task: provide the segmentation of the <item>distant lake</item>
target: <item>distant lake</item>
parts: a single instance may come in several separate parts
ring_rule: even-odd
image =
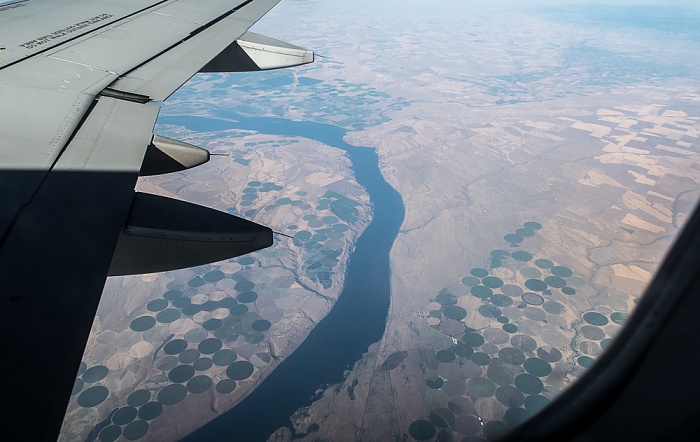
[[[293,354],[288,357],[240,404],[187,437],[185,441],[237,440],[249,442],[264,441],[278,428],[291,425],[290,416],[300,408],[312,404],[316,390],[344,381],[344,372],[352,367],[362,356],[371,344],[380,340],[384,332],[390,300],[390,266],[389,253],[404,218],[405,211],[401,197],[384,179],[379,170],[377,153],[371,148],[353,146],[343,141],[347,130],[332,125],[306,121],[295,121],[279,118],[243,117],[234,113],[219,113],[220,118],[232,119],[236,122],[199,117],[180,116],[160,117],[159,123],[183,126],[191,130],[204,132],[234,129],[254,130],[264,134],[305,137],[347,152],[357,181],[369,194],[373,207],[372,221],[357,241],[348,263],[345,286],[336,304],[325,318],[316,326]]]

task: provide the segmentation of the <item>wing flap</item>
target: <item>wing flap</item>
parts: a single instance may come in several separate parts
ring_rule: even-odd
[[[100,96],[95,107],[91,112],[87,121],[78,132],[51,172],[60,171],[81,171],[113,173],[131,173],[137,176],[143,161],[145,151],[152,138],[152,132],[160,107],[150,104],[141,104]]]
[[[77,153],[61,158],[44,179],[32,198],[22,209],[0,248],[0,271],[3,283],[3,293],[0,319],[13,338],[2,342],[8,354],[12,355],[13,363],[7,365],[4,374],[14,381],[7,386],[14,405],[6,416],[7,421],[18,425],[27,440],[55,440],[61,425],[67,402],[91,327],[119,233],[127,217],[140,164],[138,160],[150,140],[150,131],[158,112],[158,107],[105,98],[100,98],[66,149]],[[106,161],[116,161],[128,165],[113,171],[102,169]],[[47,370],[50,374],[50,382],[38,381],[46,378]],[[41,425],[36,425],[36,416],[41,416]]]
[[[30,88],[0,85],[1,100],[16,103],[16,106],[0,106],[0,121],[2,121],[2,142],[0,146],[0,186],[3,190],[2,203],[0,207],[0,239],[4,236],[21,207],[29,202],[80,121],[74,115],[86,113],[94,98],[83,94],[42,91]]]

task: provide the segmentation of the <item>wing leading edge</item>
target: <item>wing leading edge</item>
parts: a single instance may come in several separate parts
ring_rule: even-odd
[[[271,69],[313,62],[313,52],[246,31],[280,0],[136,0],[72,1],[70,7],[53,0],[25,0],[0,9],[0,58],[0,186],[4,191],[0,205],[0,273],[5,290],[2,312],[4,344],[10,350],[3,369],[10,388],[11,412],[4,416],[28,440],[49,440],[57,438],[106,276],[175,269],[236,256],[272,245],[272,231],[266,227],[197,205],[146,194],[135,194],[134,187],[139,174],[156,174],[189,168],[208,160],[208,153],[199,148],[152,134],[159,108],[151,102],[164,100],[199,71],[220,72]],[[51,14],[58,18],[53,25]]]

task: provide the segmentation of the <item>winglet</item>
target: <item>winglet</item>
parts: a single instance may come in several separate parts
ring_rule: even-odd
[[[226,48],[198,72],[238,72],[268,70],[297,66],[314,62],[314,56],[313,52],[282,41],[251,32],[247,32]]]

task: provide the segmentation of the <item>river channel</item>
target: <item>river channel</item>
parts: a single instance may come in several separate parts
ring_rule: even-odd
[[[183,126],[191,130],[205,132],[232,129],[253,130],[264,134],[305,137],[345,151],[351,160],[356,180],[369,194],[373,209],[373,219],[356,242],[355,249],[348,262],[345,286],[337,302],[325,318],[321,320],[297,349],[279,365],[253,392],[235,407],[187,437],[185,441],[266,441],[273,432],[283,426],[292,427],[290,416],[300,408],[311,405],[316,393],[330,385],[342,382],[345,374],[361,357],[371,344],[380,340],[384,332],[390,300],[390,266],[389,253],[404,218],[405,209],[400,194],[385,181],[379,169],[377,153],[374,149],[350,145],[343,140],[347,130],[333,125],[307,121],[295,121],[279,118],[247,117],[228,112],[219,116],[227,120],[184,116],[160,117],[159,123]]]

